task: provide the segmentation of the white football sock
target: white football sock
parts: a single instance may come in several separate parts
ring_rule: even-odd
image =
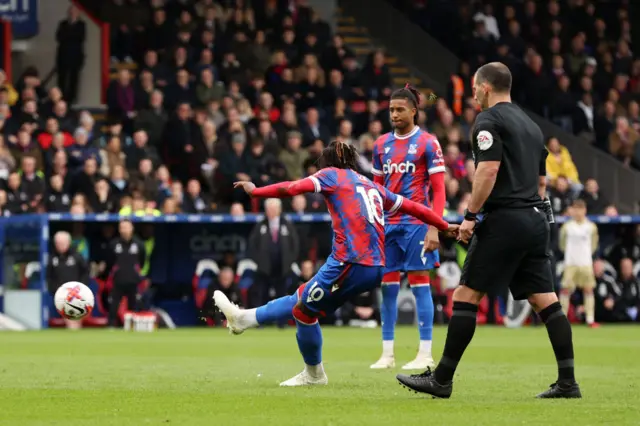
[[[319,364],[314,366],[308,365],[305,366],[307,373],[311,376],[316,378],[324,376],[324,371],[322,363]]]
[[[243,325],[247,328],[251,328],[256,327],[259,325],[257,320],[257,316],[256,315],[257,309],[252,309],[242,310],[242,321]]]
[[[431,356],[432,345],[432,341],[430,340],[420,340],[419,347],[418,355]]]
[[[394,340],[383,340],[383,349],[382,356],[394,357]]]

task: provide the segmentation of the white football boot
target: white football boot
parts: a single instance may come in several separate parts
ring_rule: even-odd
[[[237,335],[242,334],[247,329],[258,324],[255,318],[255,310],[245,310],[240,308],[235,304],[231,302],[223,292],[216,290],[213,295],[214,303],[227,319],[227,327],[230,331],[230,333]]]
[[[428,368],[434,369],[435,363],[431,355],[426,355],[418,354],[418,356],[412,361],[406,364],[401,368],[404,370],[424,370]]]
[[[279,384],[282,387],[308,386],[319,385],[328,385],[328,379],[324,371],[322,364],[315,366],[306,366],[302,372],[295,376]]]
[[[382,355],[380,359],[375,363],[370,366],[371,369],[385,369],[394,368],[395,366],[395,359],[393,355]]]

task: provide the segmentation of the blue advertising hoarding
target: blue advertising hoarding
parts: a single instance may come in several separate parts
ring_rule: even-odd
[[[13,37],[17,39],[30,38],[37,34],[39,30],[38,13],[38,8],[39,0],[0,0],[0,19],[11,22],[12,27]]]

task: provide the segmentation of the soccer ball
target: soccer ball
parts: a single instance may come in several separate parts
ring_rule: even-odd
[[[72,320],[79,320],[90,314],[94,306],[95,300],[92,291],[85,285],[79,282],[67,282],[57,289],[54,299],[56,309],[62,317]]]

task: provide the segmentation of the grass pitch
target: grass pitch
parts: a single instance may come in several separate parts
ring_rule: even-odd
[[[61,330],[21,333],[0,333],[0,425],[23,426],[48,425],[178,425],[182,426],[289,425],[504,425],[527,424],[567,425],[640,424],[640,327],[605,326],[597,330],[574,327],[577,373],[583,394],[583,400],[541,401],[532,398],[556,379],[555,361],[544,328],[509,329],[479,326],[455,378],[454,393],[451,400],[434,400],[408,392],[397,384],[394,375],[401,370],[373,371],[368,368],[379,356],[381,331],[344,328],[324,328],[324,360],[330,385],[318,388],[279,388],[278,383],[298,373],[303,365],[296,346],[294,328],[251,330],[240,336],[231,336],[223,329],[161,331],[149,334],[99,330],[72,332]],[[399,328],[396,341],[396,360],[401,365],[413,358],[417,344],[417,331],[412,328]],[[441,355],[446,329],[441,327],[435,331],[434,355]]]

